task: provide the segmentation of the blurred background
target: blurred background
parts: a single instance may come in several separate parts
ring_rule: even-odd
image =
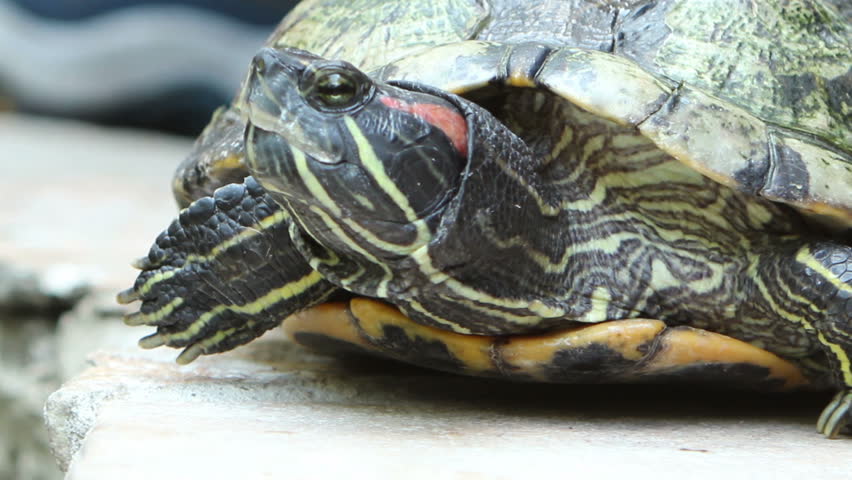
[[[0,8],[0,105],[6,110],[81,119],[105,124],[150,128],[192,135],[204,126],[212,110],[229,99],[237,87],[248,60],[295,1],[248,0],[1,0]]]
[[[51,451],[42,409],[48,395],[85,368],[88,354],[113,342],[133,343],[147,333],[122,325],[114,293],[131,285],[135,275],[128,262],[146,253],[149,245],[177,212],[170,191],[171,175],[216,107],[229,101],[238,87],[250,58],[296,1],[274,0],[0,0],[0,480],[35,480],[64,478]]]

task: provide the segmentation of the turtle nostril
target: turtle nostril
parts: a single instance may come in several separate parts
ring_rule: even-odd
[[[254,57],[252,67],[255,72],[260,75],[264,75],[268,73],[268,71],[276,62],[276,53],[273,49],[267,48],[262,48]]]
[[[266,69],[266,60],[261,56],[259,55],[255,57],[253,64],[254,71],[259,74],[264,74]]]

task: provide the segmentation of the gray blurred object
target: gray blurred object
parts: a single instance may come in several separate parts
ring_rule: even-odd
[[[207,122],[210,110],[229,100],[239,83],[249,60],[271,30],[269,26],[251,24],[199,6],[160,3],[131,5],[68,21],[37,14],[8,0],[0,0],[0,97],[5,96],[16,110],[137,126],[149,126],[192,134]],[[280,17],[274,14],[269,23],[277,22]]]

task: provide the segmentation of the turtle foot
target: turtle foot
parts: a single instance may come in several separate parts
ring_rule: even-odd
[[[305,262],[289,242],[290,219],[286,212],[273,202],[253,179],[248,178],[244,184],[233,184],[218,189],[213,196],[198,199],[180,213],[179,217],[159,236],[146,257],[134,263],[142,269],[133,287],[118,294],[119,303],[142,302],[140,310],[125,317],[126,324],[157,326],[157,332],[142,339],[139,344],[144,348],[155,348],[163,345],[186,348],[178,358],[178,363],[189,363],[200,355],[228,350],[253,339],[278,324],[287,315],[312,304],[312,300],[331,290]]]
[[[852,388],[839,391],[823,411],[817,422],[817,431],[829,438],[836,438],[845,427],[848,431],[852,425]]]

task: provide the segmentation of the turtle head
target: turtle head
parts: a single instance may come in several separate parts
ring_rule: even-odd
[[[291,148],[296,148],[310,156],[313,160],[328,164],[337,164],[343,161],[345,145],[340,141],[340,120],[343,116],[357,112],[374,97],[375,90],[369,78],[349,64],[341,61],[327,61],[308,52],[293,49],[283,50],[264,48],[253,59],[248,78],[238,101],[239,108],[255,127],[280,135],[286,139]]]
[[[428,242],[427,222],[438,217],[458,187],[467,164],[467,123],[461,111],[447,98],[377,82],[347,62],[325,60],[304,51],[266,48],[256,56],[240,97],[239,107],[247,119],[246,142],[249,168],[258,181],[292,210],[304,229],[327,248],[339,252],[350,248],[354,236],[411,251]]]

